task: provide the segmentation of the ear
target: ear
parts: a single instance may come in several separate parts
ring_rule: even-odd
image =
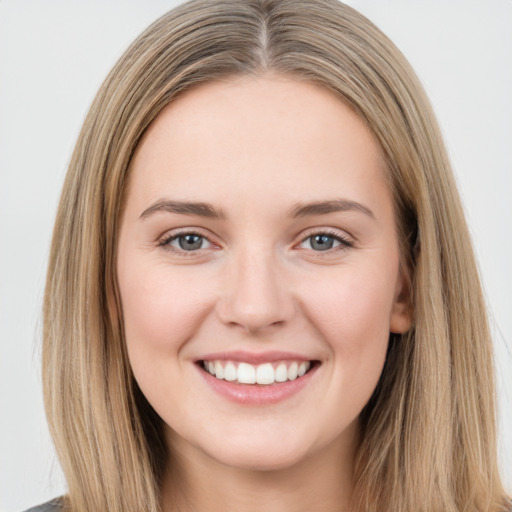
[[[394,301],[391,312],[390,321],[390,333],[403,334],[411,328],[413,320],[412,292],[411,279],[408,272],[401,268],[398,276],[395,291]]]

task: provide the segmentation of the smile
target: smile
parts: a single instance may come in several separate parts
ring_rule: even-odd
[[[244,351],[231,351],[229,352],[217,352],[203,356],[195,361],[195,366],[206,385],[216,394],[232,402],[246,406],[265,406],[278,403],[300,393],[305,388],[309,388],[323,363],[319,360],[306,358],[301,354],[293,354],[288,352],[270,351],[258,354]]]
[[[203,360],[201,365],[206,371],[217,379],[239,384],[250,385],[256,384],[263,385],[269,385],[291,381],[304,376],[311,367],[311,361],[284,361],[268,362],[256,365],[244,362],[217,360]]]

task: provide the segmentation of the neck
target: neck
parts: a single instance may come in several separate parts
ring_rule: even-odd
[[[238,468],[225,465],[213,459],[199,449],[189,445],[177,446],[173,442],[172,459],[165,477],[162,496],[164,512],[215,512],[229,510],[236,510],[240,512],[287,512],[291,510],[295,512],[332,512],[349,511],[349,504],[353,489],[354,443],[347,443],[345,438],[330,445],[290,467],[278,470],[264,471]]]

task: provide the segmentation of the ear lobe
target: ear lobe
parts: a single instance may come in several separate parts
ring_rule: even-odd
[[[413,309],[411,293],[411,281],[408,272],[405,276],[403,270],[400,270],[399,276],[398,276],[394,302],[392,307],[390,319],[390,333],[403,334],[411,328],[413,320]]]

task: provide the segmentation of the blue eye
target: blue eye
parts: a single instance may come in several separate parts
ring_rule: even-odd
[[[317,252],[327,251],[333,249],[340,249],[350,247],[353,245],[350,241],[336,234],[327,233],[323,232],[324,233],[317,233],[308,237],[302,241],[301,245],[306,244],[304,248],[313,250]]]
[[[177,252],[183,251],[188,252],[192,252],[209,247],[211,244],[204,236],[191,232],[172,236],[162,241],[161,244],[165,249]]]
[[[323,234],[319,234],[321,235],[316,235],[309,237],[310,243],[312,249],[322,251],[327,250],[333,248],[335,241],[333,237]]]
[[[192,232],[184,232],[177,234],[172,234],[162,239],[159,245],[164,249],[168,251],[183,255],[190,255],[203,249],[211,248],[212,244],[206,237],[198,233]],[[324,232],[319,232],[309,236],[304,239],[299,246],[304,249],[311,250],[315,252],[324,252],[342,250],[353,246],[352,242],[336,233]]]

